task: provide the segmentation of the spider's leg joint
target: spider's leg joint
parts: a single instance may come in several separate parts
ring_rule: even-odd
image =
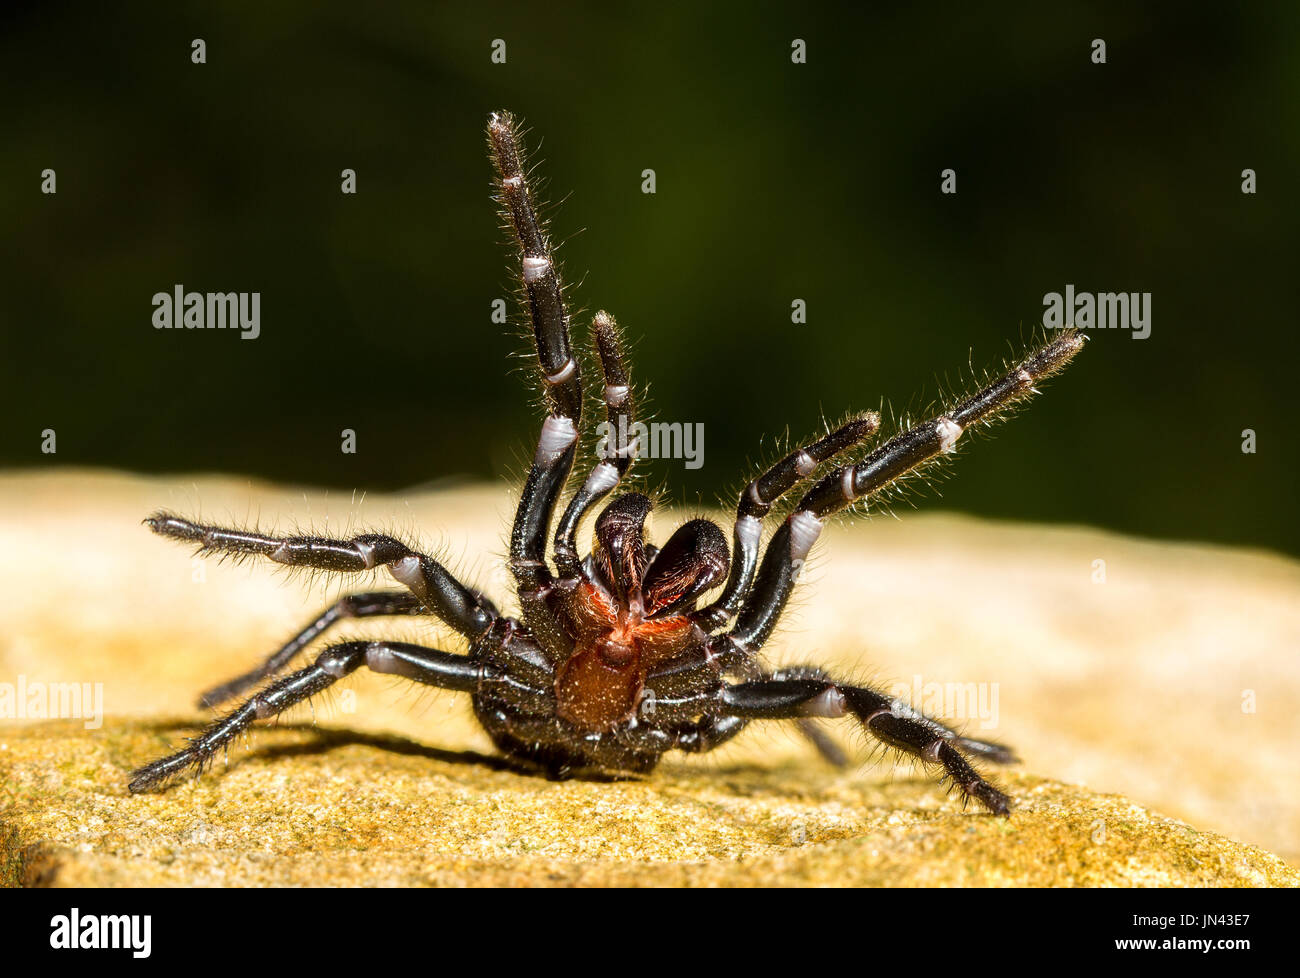
[[[593,468],[586,481],[585,491],[595,494],[602,494],[613,488],[618,482],[620,478],[618,468],[612,463],[608,461],[602,461]]]
[[[835,718],[844,716],[847,711],[847,705],[845,697],[839,689],[832,685],[823,692],[808,701],[800,710],[800,715],[808,717]]]
[[[367,645],[365,654],[367,667],[374,672],[383,674],[395,672],[395,657],[391,648],[380,642],[372,642]],[[329,669],[322,664],[324,668]]]
[[[936,420],[936,431],[939,441],[939,451],[945,454],[953,452],[956,444],[963,432],[963,428],[951,419],[945,416]]]
[[[401,558],[389,564],[389,571],[392,577],[408,588],[419,597],[423,598],[427,591],[418,556],[413,554]]]
[[[365,569],[373,569],[376,565],[375,554],[375,548],[371,545],[361,540],[356,540],[354,543],[363,562]]]
[[[553,374],[549,374],[545,376],[546,381],[553,385],[560,384],[571,378],[577,369],[575,359],[569,358],[561,368],[560,370]]]
[[[552,264],[547,257],[525,256],[522,261],[523,275],[525,284],[534,284],[544,277],[549,271]]]
[[[626,402],[630,393],[630,385],[622,384],[615,385],[606,385],[604,397],[606,404],[613,407],[619,406]]]
[[[811,513],[806,511],[800,511],[793,514],[790,518],[791,533],[790,542],[790,549],[792,561],[801,562],[805,560],[811,548],[823,529],[823,522]]]
[[[762,529],[762,523],[758,518],[746,515],[739,518],[736,523],[735,533],[745,546],[756,548],[761,541]]]
[[[577,440],[577,433],[573,420],[567,417],[551,415],[545,420],[539,440],[535,458],[535,464],[544,465],[554,462]]]
[[[816,462],[806,450],[802,450],[797,453],[795,464],[796,470],[801,477],[806,477],[812,473],[816,467]]]
[[[335,678],[342,678],[356,669],[359,664],[355,651],[347,646],[328,649],[319,656],[316,663],[325,673]]]
[[[846,501],[852,502],[856,497],[854,489],[854,466],[847,466],[841,471],[840,478],[840,486],[843,497]]]

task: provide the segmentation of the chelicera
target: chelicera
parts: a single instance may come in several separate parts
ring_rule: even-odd
[[[848,716],[881,743],[937,767],[961,795],[1005,816],[1010,798],[976,771],[971,759],[1002,763],[1015,760],[1008,747],[969,738],[872,687],[840,681],[814,666],[773,671],[760,654],[776,627],[825,520],[848,506],[869,503],[899,478],[954,450],[962,434],[1036,392],[1035,384],[1064,366],[1084,344],[1079,332],[1064,329],[1004,374],[941,414],[867,450],[881,423],[876,413],[863,413],[783,458],[748,484],[739,501],[730,547],[722,529],[704,518],[684,522],[658,549],[644,538],[652,500],[637,491],[617,494],[595,518],[592,551],[583,557],[576,541],[583,520],[618,489],[635,457],[633,391],[616,322],[602,311],[591,327],[603,379],[603,404],[613,438],[554,520],[579,451],[584,402],[582,371],[572,349],[564,292],[524,171],[518,125],[508,113],[492,114],[487,127],[501,209],[519,244],[520,269],[547,412],[510,534],[509,557],[520,613],[509,617],[431,557],[386,534],[364,534],[348,539],[273,535],[207,525],[164,512],[145,521],[158,534],[198,545],[199,552],[261,556],[280,564],[348,575],[385,568],[403,589],[347,594],[254,670],[202,694],[201,705],[214,706],[271,681],[175,753],[136,771],[129,788],[140,792],[205,765],[254,721],[274,717],[361,668],[469,694],[476,717],[502,752],[551,776],[648,771],[669,751],[705,752],[724,744],[755,720],[795,720],[829,758],[843,760],[840,750],[813,721]],[[467,647],[460,653],[380,639],[327,646],[310,665],[276,679],[298,654],[340,619],[401,615],[436,617],[459,633]],[[807,488],[762,548],[764,519],[781,498],[800,485]]]

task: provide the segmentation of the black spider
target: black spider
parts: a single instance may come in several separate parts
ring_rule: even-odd
[[[521,163],[522,147],[514,118],[504,112],[489,119],[488,141],[499,179],[499,201],[520,245],[522,273],[548,411],[510,535],[509,558],[522,618],[503,617],[486,597],[460,583],[441,564],[388,535],[364,534],[346,541],[302,536],[281,537],[204,525],[164,512],[145,521],[155,533],[198,544],[201,552],[261,555],[281,564],[350,574],[384,566],[405,589],[346,595],[259,667],[202,695],[201,705],[213,706],[280,672],[300,651],[340,619],[389,615],[433,615],[455,629],[469,644],[466,655],[389,641],[352,641],[327,647],[310,666],[269,684],[176,753],[136,771],[129,789],[142,792],[193,766],[197,772],[240,731],[319,692],[360,667],[470,694],[476,716],[501,751],[557,777],[584,772],[648,772],[666,751],[705,752],[734,737],[753,719],[795,719],[829,757],[839,752],[809,720],[851,715],[880,742],[941,768],[965,800],[974,797],[995,814],[1008,814],[1010,799],[975,771],[970,756],[1003,763],[1015,760],[1009,748],[967,738],[875,689],[836,681],[815,667],[769,671],[758,656],[781,616],[826,517],[874,495],[919,465],[951,451],[963,432],[1034,392],[1034,383],[1061,368],[1083,345],[1080,333],[1063,331],[997,380],[932,420],[903,431],[856,462],[842,464],[814,482],[772,536],[760,563],[761,522],[776,501],[829,461],[865,443],[879,428],[879,415],[866,413],[783,459],[748,485],[739,502],[731,553],[720,528],[704,518],[685,522],[660,549],[644,541],[643,526],[652,504],[642,493],[620,494],[596,518],[592,554],[581,557],[575,539],[584,516],[617,487],[638,451],[636,442],[616,437],[560,515],[549,565],[546,546],[556,506],[577,456],[583,396],[579,367],[572,353],[563,292]],[[630,385],[615,321],[602,311],[592,323],[612,432],[627,432],[632,416]],[[720,583],[721,594],[702,608],[697,601]]]

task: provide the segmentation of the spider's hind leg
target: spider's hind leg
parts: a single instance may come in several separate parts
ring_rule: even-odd
[[[427,615],[428,611],[414,594],[394,591],[347,594],[327,609],[314,621],[303,629],[255,668],[206,691],[200,695],[198,705],[202,708],[214,707],[246,691],[258,683],[277,674],[313,641],[334,625],[345,619],[395,615]]]
[[[256,720],[276,716],[298,703],[325,689],[363,665],[375,672],[400,676],[425,684],[458,691],[474,691],[477,687],[481,672],[480,663],[470,658],[406,643],[353,641],[326,648],[312,665],[291,674],[271,684],[224,717],[211,724],[183,750],[134,771],[128,790],[138,793],[159,785],[190,769],[200,772],[213,756]]]
[[[974,798],[994,814],[1006,816],[1012,811],[1010,798],[980,774],[965,756],[966,752],[994,760],[1011,760],[1010,751],[998,745],[968,740],[946,726],[907,707],[886,694],[870,688],[837,683],[825,678],[775,678],[726,686],[721,693],[724,715],[756,719],[802,719],[818,717],[832,718],[852,714],[878,741],[929,764],[941,765],[946,779],[967,799]]]

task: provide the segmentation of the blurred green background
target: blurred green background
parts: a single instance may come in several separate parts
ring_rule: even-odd
[[[535,3],[517,6],[284,2],[253,7],[186,4],[10,7],[3,16],[5,134],[0,146],[3,260],[0,463],[7,467],[110,466],[149,472],[224,471],[340,488],[401,489],[453,478],[514,477],[531,451],[539,420],[519,374],[520,332],[491,323],[491,300],[511,295],[513,268],[492,204],[482,128],[489,110],[506,106],[525,118],[548,185],[552,225],[576,312],[609,308],[634,340],[635,377],[649,383],[657,419],[705,424],[704,467],[649,461],[648,481],[687,505],[727,499],[786,430],[798,439],[852,408],[918,412],[970,368],[996,364],[1032,335],[1048,291],[1151,291],[1152,337],[1102,332],[1045,397],[962,458],[936,505],[999,517],[1089,523],[1149,536],[1210,539],[1300,552],[1294,423],[1300,138],[1298,5],[1104,7],[1078,4],[858,10],[748,3],[693,9],[650,3],[627,13]],[[179,283],[198,291],[262,292],[262,336],[151,328],[151,295]],[[958,194],[939,194],[942,169],[957,170]],[[359,193],[340,194],[342,168],[357,170]],[[58,195],[40,194],[40,172],[56,169]],[[44,428],[57,430],[57,456],[40,454]],[[1106,39],[1108,64],[1090,62],[1092,38]],[[357,431],[357,454],[340,453],[341,429]],[[1258,171],[1259,193],[1240,193],[1245,167]],[[191,39],[206,40],[207,64],[191,64]],[[807,41],[807,64],[791,64],[792,39]],[[1258,453],[1241,453],[1242,429],[1257,431]],[[807,301],[807,324],[790,323],[793,299]],[[641,193],[642,169],[656,170],[657,194]],[[506,64],[489,59],[494,38],[506,40]]]

